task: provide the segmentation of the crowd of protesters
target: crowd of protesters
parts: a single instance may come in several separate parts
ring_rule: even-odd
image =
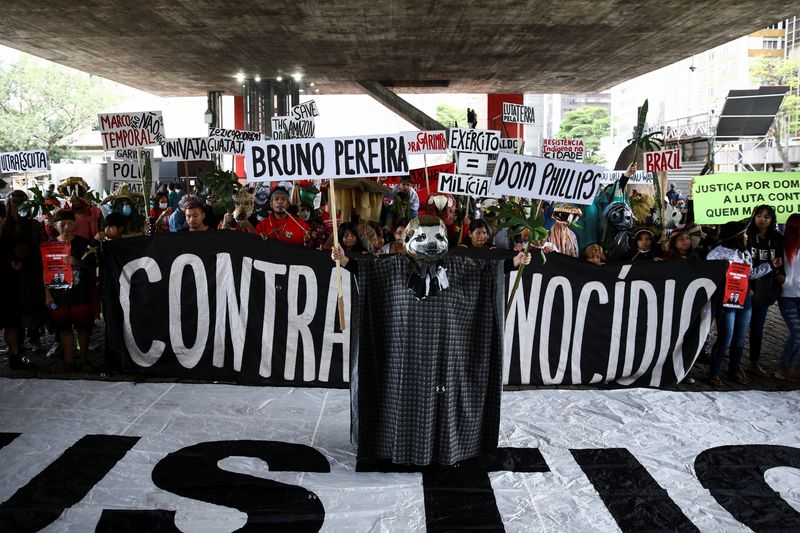
[[[76,178],[73,183],[46,190],[44,203],[35,204],[25,191],[13,190],[0,207],[0,288],[5,298],[0,310],[0,326],[4,327],[10,367],[27,369],[32,364],[23,352],[26,339],[34,352],[42,349],[41,336],[46,326],[58,341],[50,352],[61,356],[70,370],[88,366],[89,335],[100,315],[103,242],[153,232],[239,231],[300,246],[324,249],[335,247],[327,187],[287,182],[252,192],[252,208],[233,213],[217,205],[221,198],[211,190],[184,191],[178,183],[162,184],[146,204],[141,196],[124,189],[100,201],[90,195],[85,181]],[[723,360],[728,359],[727,378],[745,386],[749,376],[767,377],[761,364],[763,332],[768,310],[776,301],[790,331],[774,379],[799,381],[795,369],[800,351],[800,214],[790,216],[783,232],[779,231],[774,208],[768,205],[757,206],[749,219],[716,226],[701,226],[692,222],[692,202],[673,187],[664,195],[672,227],[635,222],[618,199],[624,182],[600,192],[609,198],[605,205],[594,206],[596,213],[609,218],[597,224],[588,219],[592,206],[583,210],[582,227],[572,225],[582,212],[569,205],[544,205],[550,237],[533,245],[549,253],[564,253],[598,266],[616,261],[649,262],[721,260],[750,265],[750,289],[740,307],[722,307],[716,318],[717,342],[710,348],[710,384],[721,387]],[[337,238],[345,255],[403,253],[404,229],[410,220],[421,214],[437,215],[445,222],[451,247],[521,250],[526,237],[499,228],[491,213],[493,201],[478,202],[432,193],[424,205],[409,178],[402,178],[396,186],[386,188],[379,215],[372,220],[352,213],[348,222],[339,222]],[[73,282],[70,288],[44,287],[40,245],[48,241],[70,242]],[[749,332],[750,363],[743,368],[742,357]],[[625,174],[626,179],[636,171],[633,164]]]

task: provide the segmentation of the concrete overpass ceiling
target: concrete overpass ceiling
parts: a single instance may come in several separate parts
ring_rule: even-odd
[[[796,0],[748,0],[726,3],[715,0],[627,0],[506,0],[458,1],[336,0],[321,2],[302,0],[241,1],[183,0],[96,0],[80,2],[65,0],[11,0],[3,3],[0,44],[162,96],[198,96],[215,89],[238,95],[237,73],[265,78],[302,72],[306,83],[314,82],[321,94],[360,93],[359,80],[380,81],[397,92],[596,92],[721,44],[798,13]]]

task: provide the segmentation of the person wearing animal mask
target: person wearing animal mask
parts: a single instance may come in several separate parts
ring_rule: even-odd
[[[219,226],[219,229],[226,229],[252,233],[256,230],[249,220],[253,213],[255,207],[254,200],[254,195],[246,187],[241,187],[233,194],[234,208],[232,213],[225,213],[222,221]]]
[[[351,356],[351,426],[359,460],[418,464],[450,464],[472,458],[488,459],[496,452],[499,426],[499,403],[502,387],[504,280],[503,260],[494,258],[489,250],[470,257],[448,254],[447,229],[437,216],[421,216],[410,221],[404,230],[404,254],[347,256],[341,246],[334,247],[330,257],[358,276],[358,301],[363,319],[359,327],[359,353],[369,357]],[[512,260],[513,265],[530,264],[530,254],[518,253]]]

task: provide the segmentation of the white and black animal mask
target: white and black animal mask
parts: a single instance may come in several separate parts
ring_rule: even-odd
[[[633,214],[629,205],[623,202],[614,202],[607,207],[604,213],[608,224],[613,227],[618,231],[628,231],[632,229],[633,225]]]
[[[443,221],[437,217],[424,215],[411,220],[405,229],[404,245],[406,253],[415,260],[426,263],[434,263],[440,260],[447,253],[448,247],[447,231]]]

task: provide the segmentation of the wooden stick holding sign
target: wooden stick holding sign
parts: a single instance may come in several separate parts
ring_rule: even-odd
[[[150,216],[149,203],[152,181],[152,175],[148,181],[148,179],[145,167],[142,163],[142,149],[139,147],[135,148],[139,175],[139,176],[142,187],[142,192],[144,204],[143,206],[146,223],[145,228],[146,234],[152,237],[155,233],[155,220]],[[145,158],[147,163],[151,163],[152,160]]]
[[[526,265],[522,264],[519,267],[513,288],[509,296],[505,310],[505,318],[507,319],[522,277],[522,273]],[[530,232],[523,252],[526,254],[530,253],[531,244],[536,241],[536,233],[533,228],[528,228]],[[542,208],[542,200],[540,199],[537,203],[535,211],[532,218],[533,222],[537,220]]]
[[[426,188],[428,199],[431,196],[429,180],[428,173],[428,168],[426,154],[423,154],[424,169],[425,171]]]
[[[337,305],[340,329],[343,331],[346,327],[345,312],[341,268],[340,260],[335,260],[337,280],[337,286],[338,292]],[[335,197],[334,179],[329,179],[329,202],[331,210],[332,229],[333,235],[334,249],[338,250],[339,246],[338,231],[336,202]]]
[[[185,186],[186,194],[191,194],[190,188],[188,161],[184,161]]]

